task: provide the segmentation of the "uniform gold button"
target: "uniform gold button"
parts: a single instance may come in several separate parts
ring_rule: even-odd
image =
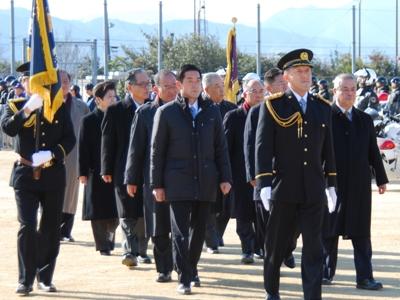
[[[325,124],[322,124],[322,127],[325,127]]]
[[[45,147],[47,145],[44,143],[42,143],[42,147]]]
[[[58,120],[55,120],[55,124],[58,124]]]
[[[304,148],[304,151],[307,152],[309,150],[306,148]]]
[[[44,125],[44,123],[45,122],[41,121],[41,125]]]
[[[42,136],[45,136],[45,132],[42,132]]]
[[[307,164],[306,160],[304,163],[305,167]]]
[[[304,137],[307,138],[308,136],[309,135],[305,134]]]
[[[306,126],[308,122],[306,121],[304,121],[304,123]]]

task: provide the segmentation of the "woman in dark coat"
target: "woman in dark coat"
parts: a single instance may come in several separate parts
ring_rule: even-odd
[[[94,111],[83,118],[80,129],[78,149],[79,153],[79,179],[81,183],[85,185],[84,192],[83,212],[82,213],[83,220],[91,220],[91,224],[96,245],[96,249],[102,255],[110,255],[110,251],[114,250],[115,231],[118,225],[117,211],[115,199],[114,188],[111,183],[105,183],[102,179],[100,174],[101,124],[105,110],[109,105],[115,102],[115,84],[110,81],[106,81],[95,86],[94,91],[95,102],[97,106]]]

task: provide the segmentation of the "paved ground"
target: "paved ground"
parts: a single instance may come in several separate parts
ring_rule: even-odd
[[[137,299],[233,299],[264,299],[262,276],[262,261],[257,261],[254,265],[244,266],[239,263],[240,249],[235,231],[234,221],[230,221],[225,238],[226,246],[221,249],[221,254],[210,254],[203,252],[199,267],[202,284],[202,288],[195,288],[191,296],[180,296],[174,291],[177,285],[175,273],[171,283],[155,283],[155,264],[138,266],[134,269],[129,269],[120,264],[120,247],[109,257],[100,256],[95,250],[89,222],[80,221],[80,212],[78,212],[73,233],[76,243],[62,244],[54,280],[59,292],[55,294],[46,294],[36,290],[31,294],[34,299],[116,299],[120,300]],[[388,193],[383,196],[373,195],[373,210],[372,239],[374,252],[373,259],[375,277],[383,282],[384,290],[376,292],[357,290],[354,283],[355,277],[352,256],[351,243],[347,241],[340,241],[339,264],[334,285],[323,288],[323,299],[352,299],[367,300],[380,299],[400,299],[400,183],[390,184]],[[18,228],[13,190],[8,187],[10,169],[15,156],[12,152],[0,151],[0,226],[1,230],[0,249],[0,299],[12,299],[19,298],[14,293],[17,281],[16,233]],[[300,268],[292,270],[282,267],[281,292],[282,299],[302,299]],[[295,252],[296,262],[300,263],[301,240]],[[121,236],[119,231],[118,242]]]

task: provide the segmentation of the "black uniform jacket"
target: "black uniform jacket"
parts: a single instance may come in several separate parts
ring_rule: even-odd
[[[65,174],[64,157],[71,151],[74,146],[76,141],[70,116],[63,103],[56,113],[51,124],[40,113],[40,126],[39,149],[36,151],[45,150],[50,150],[53,154],[53,165],[42,169],[40,179],[35,181],[33,178],[33,168],[17,162],[14,163],[10,183],[15,189],[42,190],[53,190],[65,185]],[[35,126],[36,120],[35,113],[26,118],[22,109],[28,99],[13,99],[8,101],[8,105],[3,113],[1,121],[1,126],[4,132],[8,135],[16,138],[15,151],[23,158],[29,161],[32,161],[32,154],[36,152],[35,147]]]
[[[259,113],[261,105],[264,105],[264,103],[260,103],[250,109],[247,115],[244,132],[244,154],[246,173],[246,178],[247,182],[254,180],[256,175],[255,172],[255,144],[257,125],[258,125]],[[254,187],[253,200],[261,200],[259,193],[259,189]]]
[[[101,124],[104,114],[101,110],[95,107],[94,111],[83,117],[80,127],[78,149],[78,154],[79,176],[88,176],[88,182],[84,189],[84,197],[82,215],[83,220],[95,220],[117,218],[117,211],[114,191],[114,187],[112,183],[105,183],[102,179],[100,174],[101,166],[101,160],[100,156],[101,152]]]
[[[272,200],[296,203],[316,203],[326,201],[325,189],[326,185],[325,179],[328,178],[328,186],[335,186],[336,173],[332,141],[331,108],[329,104],[317,95],[308,94],[306,114],[303,113],[297,100],[293,93],[289,90],[285,93],[280,93],[270,96],[260,108],[259,120],[256,135],[256,180],[259,188],[272,186]]]
[[[167,201],[204,201],[215,202],[217,191],[220,182],[231,182],[231,172],[228,153],[219,109],[210,101],[198,97],[199,112],[193,120],[186,101],[188,101],[179,95],[176,100],[161,107],[156,111],[152,136],[151,159],[151,188],[165,188]]]
[[[233,188],[232,188],[234,208],[232,217],[235,217],[242,220],[253,221],[255,216],[255,208],[253,198],[253,187],[246,179],[246,174],[244,154],[244,129],[247,115],[247,111],[242,107],[229,111],[225,116],[223,124],[229,152],[231,166],[232,170]]]
[[[337,171],[337,194],[338,198],[336,211],[337,213],[334,235],[342,235],[345,237],[369,237],[371,224],[371,176],[370,167],[374,171],[377,185],[381,185],[388,182],[377,144],[374,127],[371,117],[367,114],[353,107],[352,112],[352,121],[350,122],[340,109],[333,103],[332,127]],[[333,214],[330,219],[335,218],[335,214]]]

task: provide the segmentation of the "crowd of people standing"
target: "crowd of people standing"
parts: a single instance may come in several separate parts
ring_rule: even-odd
[[[37,278],[39,290],[57,292],[52,280],[61,241],[74,242],[71,232],[77,207],[79,182],[84,185],[83,220],[90,220],[97,252],[106,256],[115,249],[115,230],[119,224],[123,234],[121,263],[131,268],[141,263],[152,263],[147,251],[151,238],[158,282],[170,282],[173,270],[178,274],[177,293],[191,295],[192,288],[202,286],[198,266],[204,242],[209,253],[217,254],[224,244],[223,235],[230,218],[236,218],[236,230],[241,246],[241,263],[250,264],[257,258],[264,260],[264,277],[265,299],[280,299],[279,284],[281,263],[293,269],[296,265],[293,253],[298,237],[302,235],[301,275],[305,299],[321,299],[321,284],[332,284],[336,268],[339,236],[353,241],[356,275],[356,288],[371,290],[382,289],[382,284],[374,279],[372,270],[371,221],[371,167],[374,172],[380,195],[385,192],[387,180],[377,145],[371,117],[355,107],[357,85],[353,74],[340,74],[334,79],[333,103],[312,90],[312,50],[297,49],[282,56],[276,67],[267,71],[262,81],[254,72],[243,78],[240,106],[224,100],[223,78],[215,72],[203,74],[197,66],[186,63],[176,74],[169,70],[162,70],[154,76],[154,85],[145,69],[130,70],[125,81],[126,98],[117,101],[115,83],[111,81],[85,86],[90,98],[85,104],[79,97],[79,89],[71,84],[71,75],[60,70],[64,101],[51,123],[43,117],[41,96],[29,94],[29,74],[24,73],[25,96],[8,100],[1,118],[2,131],[16,139],[16,152],[20,155],[13,168],[11,182],[15,192],[20,226],[18,237],[19,276],[17,293],[27,295],[32,291],[33,281]],[[41,124],[38,144],[34,134],[37,122]],[[37,229],[36,217],[39,207],[42,211],[40,225]],[[34,252],[30,246],[37,243],[38,249]]]

